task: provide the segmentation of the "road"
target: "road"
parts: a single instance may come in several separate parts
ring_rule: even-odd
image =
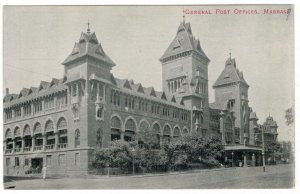
[[[266,166],[266,172],[263,172],[262,167],[232,168],[208,170],[200,170],[191,172],[179,173],[174,173],[155,175],[120,176],[118,177],[96,176],[91,176],[88,178],[72,178],[52,179],[48,179],[45,181],[41,179],[23,180],[5,183],[5,187],[12,185],[17,189],[218,189],[229,188],[233,189],[244,188],[294,188],[294,167],[291,165],[278,165],[274,166]]]

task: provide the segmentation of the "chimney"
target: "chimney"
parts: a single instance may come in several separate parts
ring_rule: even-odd
[[[6,95],[9,95],[9,88],[6,88]]]

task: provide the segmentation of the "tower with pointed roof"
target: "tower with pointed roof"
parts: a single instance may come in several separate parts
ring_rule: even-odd
[[[95,32],[91,32],[90,26],[88,21],[88,27],[86,32],[82,32],[79,39],[75,44],[72,51],[69,55],[63,62],[65,73],[67,80],[65,84],[68,86],[70,94],[70,99],[72,115],[75,121],[72,127],[75,129],[86,129],[79,134],[85,139],[87,139],[85,146],[94,146],[100,143],[94,138],[98,133],[102,133],[104,128],[107,128],[109,124],[106,122],[100,122],[105,119],[108,120],[108,113],[105,113],[107,99],[105,95],[108,89],[107,84],[111,84],[112,75],[111,70],[115,64],[104,51],[101,44],[97,38]],[[103,136],[104,141],[109,141],[109,138]],[[95,120],[95,112],[97,116]]]
[[[173,95],[178,99],[183,100],[185,106],[191,110],[193,119],[191,121],[192,129],[193,131],[205,137],[209,127],[205,121],[209,121],[208,100],[208,64],[210,61],[201,47],[199,39],[196,39],[193,35],[190,23],[185,23],[185,18],[183,15],[183,20],[180,24],[174,38],[160,59],[162,66],[162,79],[163,91],[168,95]]]
[[[249,86],[243,76],[243,73],[237,69],[235,58],[231,58],[231,52],[229,58],[226,60],[224,69],[219,76],[213,86],[215,93],[215,103],[211,103],[220,109],[225,110],[223,109],[228,109],[234,114],[235,120],[235,128],[233,134],[239,134],[240,143],[244,144],[248,144],[249,140],[249,119],[250,109],[248,105],[248,90]]]

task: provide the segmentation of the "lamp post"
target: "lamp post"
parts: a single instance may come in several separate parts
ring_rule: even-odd
[[[233,164],[234,164],[234,160],[233,157],[234,153],[233,152],[231,153],[232,157],[232,169],[234,167]]]
[[[264,137],[264,128],[265,127],[261,126],[262,136],[262,153],[263,167],[263,172],[265,172],[265,152]]]
[[[135,173],[135,153],[134,155],[135,150],[136,149],[132,148],[133,162],[133,177]]]

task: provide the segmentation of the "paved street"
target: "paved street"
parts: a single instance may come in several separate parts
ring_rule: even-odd
[[[266,172],[263,172],[262,167],[234,168],[207,170],[196,171],[185,173],[175,173],[156,175],[120,176],[122,177],[93,176],[86,178],[75,178],[49,179],[45,181],[40,179],[26,180],[22,180],[13,182],[5,183],[4,186],[16,185],[15,189],[210,189],[233,188],[290,188],[294,187],[294,168],[290,165],[277,165],[275,166],[266,166]]]

